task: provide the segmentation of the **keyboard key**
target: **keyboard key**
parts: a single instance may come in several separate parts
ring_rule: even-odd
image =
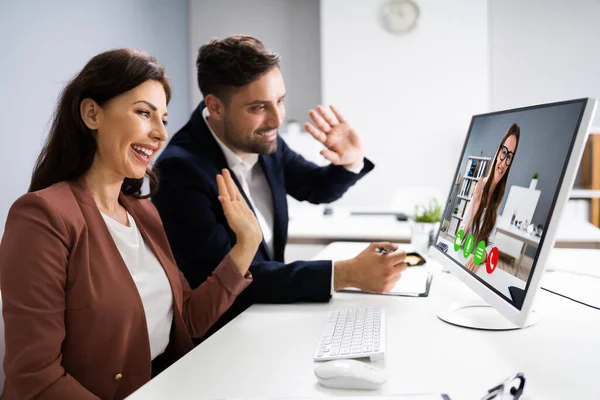
[[[323,335],[328,336],[332,336],[334,332],[334,330],[333,326],[327,326],[324,331]]]
[[[315,359],[349,357],[361,357],[367,355],[373,354],[373,352],[380,352],[383,347],[381,341],[382,331],[383,311],[381,308],[364,308],[362,309],[352,309],[336,311],[332,311],[328,313],[325,325],[319,341]]]

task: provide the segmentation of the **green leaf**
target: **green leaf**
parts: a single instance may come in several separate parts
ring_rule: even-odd
[[[435,223],[441,221],[441,206],[435,198],[429,203],[428,207],[417,205],[415,205],[415,222],[431,223]]]

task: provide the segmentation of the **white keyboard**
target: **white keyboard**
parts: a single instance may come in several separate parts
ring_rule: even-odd
[[[326,324],[321,336],[317,350],[314,356],[314,361],[323,361],[336,359],[369,357],[373,360],[383,359],[385,350],[385,313],[383,308],[362,308],[329,312]]]

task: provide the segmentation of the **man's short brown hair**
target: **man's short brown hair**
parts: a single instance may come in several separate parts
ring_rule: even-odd
[[[237,35],[222,39],[214,39],[200,47],[196,63],[199,88],[204,97],[210,94],[214,95],[225,101],[236,89],[244,86],[259,78],[273,68],[279,66],[280,54],[268,51],[261,41],[249,36]]]

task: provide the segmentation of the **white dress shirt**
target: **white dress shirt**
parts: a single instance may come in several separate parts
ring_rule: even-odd
[[[258,154],[247,154],[243,158],[238,156],[222,142],[214,132],[208,123],[208,108],[204,108],[202,114],[209,129],[224,154],[227,164],[236,177],[240,184],[254,211],[262,231],[263,238],[272,257],[274,254],[273,237],[274,217],[274,209],[272,193],[271,189],[261,165],[258,162]]]
[[[222,150],[228,165],[240,183],[243,189],[245,194],[252,206],[262,231],[264,240],[272,256],[274,255],[273,239],[274,215],[274,207],[272,193],[270,186],[267,180],[262,167],[258,161],[258,154],[250,154],[246,155],[242,158],[237,155],[219,139],[208,122],[209,114],[209,110],[205,107],[202,112],[203,117],[209,130]],[[360,166],[356,168],[346,168],[347,170],[356,174],[360,173],[364,166],[362,161]],[[332,260],[331,283],[331,294],[334,290],[334,263]]]
[[[173,302],[171,286],[161,264],[144,240],[131,215],[127,213],[129,226],[125,226],[104,214],[102,216],[117,247],[123,260],[131,275],[141,298],[146,319],[150,344],[151,360],[164,352],[168,345],[173,317]]]

